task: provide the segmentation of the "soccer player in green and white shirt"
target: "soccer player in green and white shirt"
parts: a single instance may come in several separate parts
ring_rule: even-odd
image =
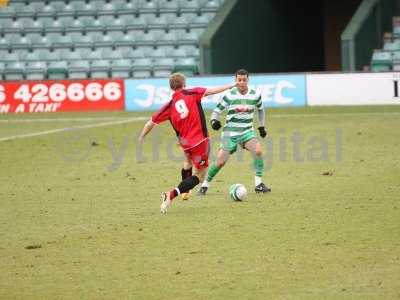
[[[259,125],[258,130],[261,137],[265,138],[267,134],[265,128],[265,118],[263,105],[260,93],[248,87],[249,75],[245,69],[241,69],[236,72],[236,87],[230,89],[213,111],[211,115],[211,125],[214,130],[218,130],[222,127],[219,118],[221,113],[225,110],[227,110],[226,122],[221,133],[221,144],[217,156],[217,160],[209,169],[207,175],[198,192],[199,195],[205,195],[209,187],[209,184],[227,161],[230,155],[236,151],[238,145],[251,152],[254,160],[255,174],[255,192],[260,193],[264,193],[272,191],[261,181],[264,174],[264,162],[262,156],[261,145],[257,138],[253,125],[253,120],[254,112],[258,113]]]

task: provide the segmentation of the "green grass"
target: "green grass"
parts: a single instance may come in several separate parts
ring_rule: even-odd
[[[261,196],[253,193],[253,174],[250,157],[246,152],[233,156],[214,181],[206,198],[192,197],[187,203],[177,199],[165,217],[159,214],[159,194],[180,182],[180,151],[174,144],[173,131],[168,124],[157,127],[147,141],[140,156],[135,140],[143,121],[117,125],[60,132],[46,135],[0,142],[0,299],[365,299],[400,299],[400,106],[338,108],[270,109],[267,116],[270,142],[262,141],[268,164],[265,180],[273,190],[271,194]],[[115,113],[77,114],[53,114],[0,116],[0,139],[8,136],[107,122],[104,117],[122,120],[150,114]],[[245,184],[249,191],[248,199],[240,203],[231,202],[227,196],[228,186],[237,182]],[[293,156],[292,135],[297,132],[303,137],[295,160]],[[56,118],[40,122],[14,122],[26,118]],[[168,148],[178,159],[167,159]],[[42,246],[36,249],[25,249],[30,245]],[[80,118],[100,118],[96,120],[84,120]],[[213,154],[218,145],[213,142]],[[219,135],[212,131],[214,140]]]

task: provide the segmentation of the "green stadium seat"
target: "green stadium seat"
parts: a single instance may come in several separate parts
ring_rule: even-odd
[[[84,79],[89,77],[90,71],[90,65],[88,61],[84,60],[76,60],[74,61],[70,61],[68,68],[68,77],[74,79]]]
[[[195,59],[190,57],[186,57],[188,58],[178,58],[175,64],[175,66],[173,70],[175,72],[179,72],[183,73],[188,76],[192,76],[199,73],[197,72],[199,72],[197,63]]]
[[[47,70],[47,74],[49,79],[58,79],[56,80],[62,79],[66,79],[68,76],[68,66],[66,62],[67,61],[53,61],[49,63]]]
[[[46,5],[46,2],[41,1],[39,2],[32,2],[31,1],[30,6],[34,12],[37,17],[52,17],[56,16],[56,12],[55,8],[51,5]]]
[[[25,63],[18,61],[13,62],[7,63],[4,69],[4,76],[5,80],[22,80],[24,79],[25,69]]]
[[[58,17],[61,16],[60,12],[61,14],[64,10],[65,11],[66,2],[62,0],[51,0],[53,1],[49,1],[48,4],[49,5],[53,7],[55,12]]]
[[[25,70],[25,75],[27,80],[41,80],[45,79],[47,72],[47,65],[45,62],[41,61],[33,61],[31,62],[27,62]]]
[[[50,49],[51,47],[51,41],[46,37],[48,36],[42,36],[41,34],[35,33],[30,33],[29,36],[31,40],[31,44],[33,49]],[[33,38],[34,35],[38,37],[37,38]]]
[[[128,78],[132,75],[130,74],[131,68],[131,61],[128,59],[118,59],[120,60],[116,60],[112,61],[111,68],[111,77],[116,78]]]
[[[371,63],[371,70],[374,72],[387,71],[391,70],[392,64],[392,56],[391,52],[384,51],[375,49],[373,53]]]
[[[91,62],[90,70],[91,78],[108,78],[110,74],[110,64],[108,60],[95,60]]]

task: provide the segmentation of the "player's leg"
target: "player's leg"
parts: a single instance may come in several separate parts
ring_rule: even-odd
[[[217,154],[217,160],[210,166],[208,170],[207,175],[200,188],[198,192],[198,195],[205,195],[209,187],[209,184],[213,179],[226,163],[228,161],[230,154],[230,152],[221,148],[220,148]]]
[[[262,155],[262,151],[260,142],[254,137],[252,137],[244,143],[244,148],[251,152],[251,153],[253,157],[253,163],[255,171],[255,191],[258,193],[264,193],[269,192],[272,190],[266,186],[263,182],[262,178],[264,174],[264,163]]]
[[[182,181],[187,178],[191,176],[192,176],[192,163],[190,159],[187,155],[185,155],[185,159],[183,163],[183,167],[181,171],[181,173]],[[184,193],[180,196],[182,196],[182,200],[189,200],[189,193]]]
[[[194,167],[195,173],[181,181],[178,186],[169,192],[161,194],[161,199],[162,200],[161,207],[161,213],[165,213],[171,204],[174,198],[180,194],[189,192],[192,189],[198,184],[199,184],[200,180],[204,178],[208,165],[209,143],[210,141],[206,140],[197,146],[185,152],[190,161]]]
[[[221,140],[220,149],[218,150],[216,163],[215,161],[208,170],[206,178],[203,182],[197,194],[200,195],[205,195],[209,187],[209,184],[221,169],[225,165],[229,158],[229,156],[235,152],[237,148],[237,141],[235,137],[231,137],[222,133],[221,136]]]

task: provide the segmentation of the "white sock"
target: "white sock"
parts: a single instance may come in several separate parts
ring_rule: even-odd
[[[262,177],[258,176],[255,176],[255,186],[257,186],[262,183]]]
[[[208,189],[209,185],[209,182],[206,180],[205,179],[201,186],[202,187],[207,187]]]

